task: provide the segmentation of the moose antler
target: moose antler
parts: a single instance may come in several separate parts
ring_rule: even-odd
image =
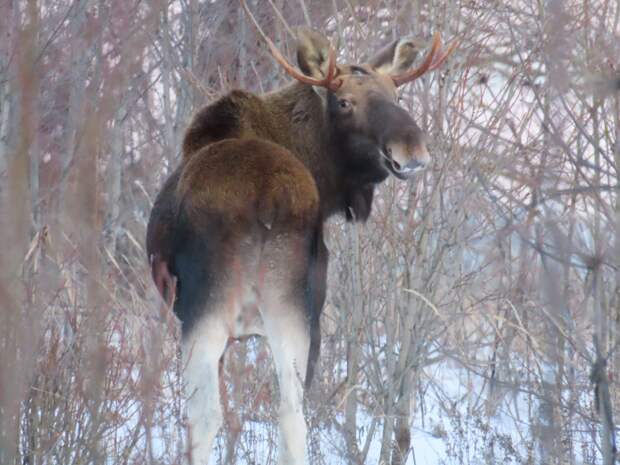
[[[416,79],[429,71],[432,71],[440,67],[454,50],[459,43],[455,40],[447,47],[446,51],[438,54],[439,50],[441,47],[441,37],[438,31],[434,35],[432,46],[430,51],[420,66],[405,73],[393,76],[391,76],[394,83],[397,87],[411,81]]]
[[[343,82],[339,79],[335,80],[334,78],[336,70],[336,53],[334,48],[330,45],[328,53],[328,68],[325,77],[322,79],[313,78],[301,72],[288,62],[275,45],[264,32],[256,19],[247,6],[245,0],[241,0],[241,4],[253,23],[259,33],[267,44],[274,58],[284,69],[290,76],[299,81],[306,84],[323,87],[333,91],[337,90]]]

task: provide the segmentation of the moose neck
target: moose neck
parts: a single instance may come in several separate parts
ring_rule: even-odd
[[[366,220],[370,212],[375,184],[355,174],[348,172],[342,161],[347,154],[342,153],[343,147],[339,138],[330,127],[326,107],[321,97],[309,86],[297,83],[293,83],[262,97],[272,112],[273,120],[280,128],[272,133],[279,139],[274,141],[294,152],[312,174],[318,187],[323,215],[327,217],[339,212],[344,213],[348,220]]]

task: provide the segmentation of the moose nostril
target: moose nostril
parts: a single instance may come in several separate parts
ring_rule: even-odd
[[[392,164],[396,170],[401,170],[401,166],[396,160],[392,160]]]

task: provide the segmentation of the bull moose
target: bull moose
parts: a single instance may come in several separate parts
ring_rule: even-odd
[[[370,215],[375,186],[391,175],[403,180],[411,179],[430,162],[423,133],[408,113],[397,104],[397,87],[441,66],[453,49],[454,44],[442,52],[439,34],[435,34],[429,53],[418,67],[410,70],[419,49],[411,38],[399,39],[363,64],[336,64],[336,51],[322,34],[307,28],[298,30],[297,69],[288,62],[264,35],[274,57],[295,81],[263,96],[237,89],[197,112],[184,136],[182,163],[166,181],[156,199],[148,224],[146,244],[155,285],[181,322],[190,433],[189,462],[204,465],[208,462],[213,440],[223,420],[218,366],[229,341],[251,335],[265,336],[269,342],[279,380],[280,411],[279,465],[304,464],[306,426],[302,409],[304,389],[311,382],[320,347],[319,321],[325,297],[328,254],[323,238],[323,223],[332,215],[341,214],[351,221],[365,221]]]

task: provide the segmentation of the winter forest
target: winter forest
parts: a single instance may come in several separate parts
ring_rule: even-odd
[[[609,0],[247,0],[257,20],[285,57],[295,64],[295,26],[311,26],[331,39],[339,63],[363,63],[371,54],[397,38],[412,35],[427,44],[438,30],[446,41],[458,39],[460,45],[441,68],[399,88],[400,102],[426,134],[432,165],[411,183],[390,178],[376,190],[372,214],[365,224],[332,217],[324,227],[330,256],[327,298],[321,319],[321,353],[310,390],[305,393],[308,460],[313,465],[615,464],[620,398],[620,2]],[[290,82],[237,0],[0,0],[0,465],[183,464],[187,439],[179,324],[154,287],[144,245],[146,226],[155,196],[180,159],[183,134],[194,112],[236,87],[262,94]],[[229,345],[222,368],[224,426],[216,438],[210,464],[275,465],[277,456],[278,385],[268,344],[259,337]]]

